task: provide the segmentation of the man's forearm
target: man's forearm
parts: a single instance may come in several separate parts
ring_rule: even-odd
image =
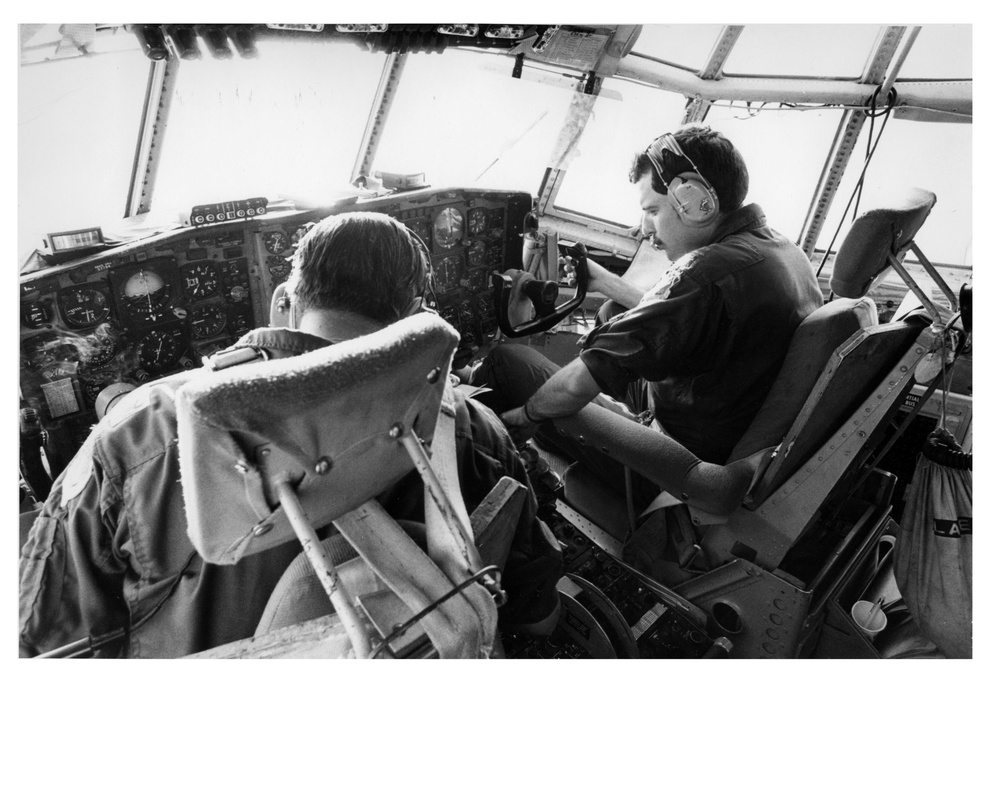
[[[617,275],[589,259],[588,264],[591,276],[591,283],[589,288],[602,294],[611,300],[629,309],[636,307],[645,293],[642,289]]]
[[[550,378],[545,384],[536,391],[525,405],[529,417],[534,420],[555,418],[569,416],[583,408],[600,393],[600,388],[581,359],[577,358]]]

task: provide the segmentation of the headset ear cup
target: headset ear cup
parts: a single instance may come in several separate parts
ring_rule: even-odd
[[[693,227],[703,227],[713,223],[718,216],[718,202],[714,190],[698,176],[690,173],[686,173],[673,179],[668,188],[678,214],[684,224]]]

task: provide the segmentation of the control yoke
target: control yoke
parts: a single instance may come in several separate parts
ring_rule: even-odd
[[[576,275],[576,292],[572,298],[557,307],[558,285],[555,281],[534,279],[529,272],[511,269],[503,273],[493,272],[492,277],[496,314],[500,330],[506,335],[512,337],[521,337],[550,329],[578,308],[585,299],[589,282],[586,246],[577,242],[566,250],[566,255],[573,263]]]

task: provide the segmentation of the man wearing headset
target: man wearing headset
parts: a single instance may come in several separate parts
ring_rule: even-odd
[[[20,560],[19,643],[22,657],[44,653],[86,637],[99,638],[119,630],[126,634],[98,651],[98,656],[161,657],[182,656],[253,635],[273,588],[301,548],[295,540],[224,566],[203,563],[187,536],[176,444],[175,390],[198,373],[193,371],[167,377],[133,391],[99,423],[70,465],[58,478],[30,534]],[[421,309],[430,274],[426,248],[408,229],[388,215],[358,212],[327,217],[299,242],[289,286],[292,327],[263,328],[250,332],[229,349],[213,357],[213,368],[269,358],[286,358],[374,332]],[[550,624],[559,610],[554,586],[562,571],[559,546],[535,515],[537,506],[531,488],[518,523],[502,575],[509,602],[501,609],[501,624],[525,627]],[[528,487],[525,470],[503,426],[490,411],[460,396],[456,403],[456,455],[462,495],[471,512],[501,477],[507,474]],[[415,470],[382,498],[386,510],[396,519],[423,522],[423,487]]]
[[[770,228],[758,204],[743,205],[750,182],[744,160],[728,138],[704,126],[689,126],[657,138],[633,160],[629,178],[637,189],[642,216],[641,232],[670,259],[660,280],[646,293],[590,261],[591,287],[626,309],[584,337],[580,356],[561,370],[528,347],[513,345],[497,348],[474,372],[470,381],[494,389],[482,399],[501,415],[517,443],[534,435],[542,445],[557,448],[583,461],[613,481],[622,481],[622,469],[605,457],[560,438],[546,420],[571,415],[593,400],[633,416],[645,412],[654,425],[706,461],[723,464],[759,409],[778,372],[792,336],[800,321],[822,304],[821,292],[807,257],[797,246]],[[606,394],[626,404],[611,403]]]

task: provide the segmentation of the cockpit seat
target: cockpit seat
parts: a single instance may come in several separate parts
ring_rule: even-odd
[[[687,528],[701,565],[672,588],[711,615],[740,622],[733,655],[757,656],[795,655],[819,580],[832,581],[845,552],[835,551],[813,571],[799,578],[784,571],[790,551],[818,526],[823,527],[834,496],[841,502],[859,488],[863,468],[913,381],[915,367],[934,344],[928,316],[919,314],[902,321],[878,325],[874,302],[862,296],[876,276],[901,260],[935,200],[934,194],[916,189],[898,204],[866,213],[855,221],[835,262],[832,285],[842,297],[828,303],[800,323],[778,377],[760,411],[724,466],[703,462],[675,441],[592,404],[574,416],[556,421],[559,431],[614,454],[623,464],[663,488],[672,498],[678,520]],[[576,466],[565,475],[567,502],[581,502],[588,490],[574,485]],[[619,539],[629,534],[619,527],[630,515],[620,511],[618,530],[607,532]],[[888,506],[868,519],[886,521]],[[572,510],[589,518],[587,506],[582,504]]]
[[[394,649],[382,640],[395,625],[420,613],[419,627],[440,657],[480,657],[491,653],[496,629],[497,570],[486,570],[473,540],[472,526],[458,492],[453,456],[449,466],[447,421],[454,412],[448,373],[458,338],[455,330],[434,315],[422,314],[403,320],[379,332],[298,356],[212,373],[189,382],[177,393],[178,443],[189,535],[200,555],[209,563],[226,564],[298,537],[337,615],[339,655],[361,657]],[[425,482],[426,552],[387,514],[376,499],[416,466]],[[253,655],[252,642],[210,650],[206,655]],[[319,541],[316,530],[333,523],[339,555]],[[340,567],[333,563],[357,554]]]

